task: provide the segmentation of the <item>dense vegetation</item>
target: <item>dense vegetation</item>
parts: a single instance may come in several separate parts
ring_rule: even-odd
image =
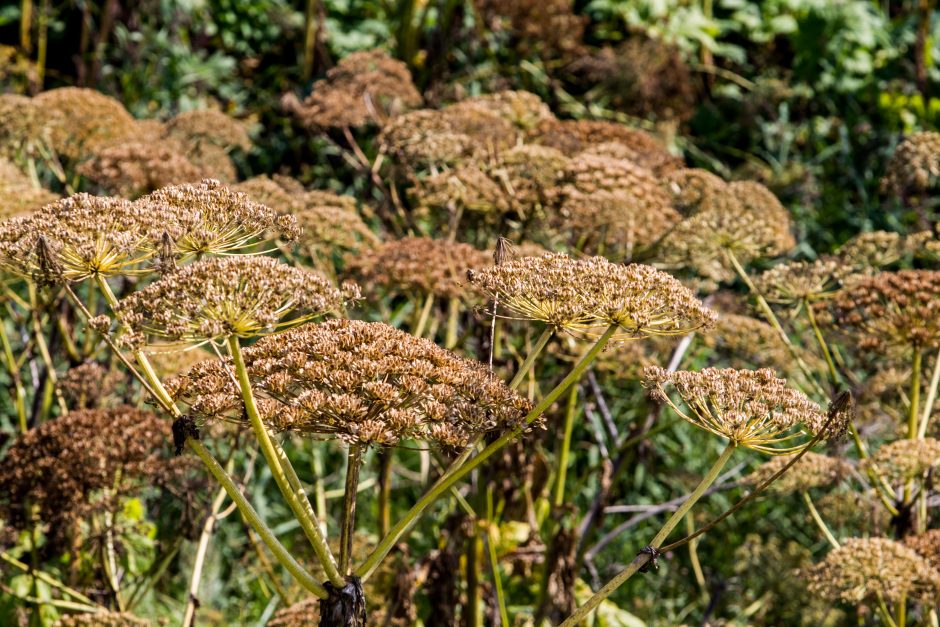
[[[940,14],[932,0],[882,3],[859,0],[427,0],[254,0],[57,2],[22,0],[0,12],[0,624],[536,625],[745,624],[937,626],[940,603],[940,419],[940,288],[937,186],[940,169]]]

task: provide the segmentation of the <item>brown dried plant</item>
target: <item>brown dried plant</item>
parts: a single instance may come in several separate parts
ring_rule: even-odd
[[[778,494],[788,494],[817,488],[834,487],[852,472],[851,464],[840,458],[824,455],[808,451],[793,466],[766,488],[771,492]],[[744,482],[752,486],[760,485],[772,477],[792,460],[790,456],[782,455],[771,458],[745,477]]]
[[[384,324],[342,320],[333,320],[318,324],[309,324],[287,332],[265,338],[243,351],[247,371],[257,395],[262,419],[274,432],[291,431],[309,435],[339,438],[349,443],[393,445],[404,439],[416,439],[451,447],[463,447],[480,434],[515,427],[528,409],[528,402],[494,378],[482,364],[458,356],[426,340],[416,338]],[[229,361],[213,361],[194,367],[189,373],[169,383],[172,396],[188,404],[190,413],[207,420],[244,421],[242,403]]]
[[[119,101],[91,89],[71,87],[63,87],[42,92],[33,98],[47,119],[50,146],[57,153],[74,162],[94,154],[102,147],[122,141],[133,139],[136,129],[134,119]]]
[[[910,134],[898,145],[888,163],[886,173],[882,183],[883,187],[902,197],[926,191],[940,175],[940,133],[929,131]]]

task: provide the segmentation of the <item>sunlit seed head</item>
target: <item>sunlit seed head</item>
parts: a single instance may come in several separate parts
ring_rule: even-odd
[[[203,144],[207,143],[217,146],[226,150],[239,149],[246,151],[251,149],[252,142],[245,124],[238,120],[220,111],[213,109],[201,109],[182,112],[169,119],[166,124],[166,132],[169,136],[178,138],[186,142],[196,150]]]
[[[654,399],[667,404],[681,417],[693,425],[727,439],[737,445],[773,455],[792,453],[800,449],[807,440],[801,429],[811,432],[822,428],[826,421],[826,415],[820,407],[801,393],[787,386],[785,380],[777,378],[770,369],[745,370],[707,368],[698,372],[688,371],[669,372],[659,367],[648,367],[645,372],[645,385]]]
[[[901,196],[912,195],[929,189],[940,176],[940,133],[929,131],[910,134],[898,145],[888,163],[886,174],[882,182],[883,187]]]
[[[340,311],[344,304],[344,295],[317,272],[298,269],[265,256],[235,256],[205,259],[185,266],[125,298],[116,310],[123,323],[135,333],[130,339],[135,343],[146,337],[184,343],[196,343],[233,336],[245,338],[279,331],[333,311]]]
[[[209,174],[195,165],[173,144],[158,140],[143,142],[122,142],[98,150],[93,158],[81,164],[78,169],[81,174],[110,193],[132,199],[172,184],[199,182]]]
[[[903,485],[905,482],[923,480],[926,473],[940,466],[940,440],[932,438],[922,439],[901,439],[881,446],[869,459],[865,460],[865,465],[875,469],[890,482],[895,485]]]
[[[858,271],[870,274],[920,252],[929,242],[932,238],[932,234],[928,231],[904,235],[896,232],[880,231],[874,231],[856,235],[849,240],[836,251],[837,256],[842,262]]]
[[[479,362],[461,358],[427,340],[419,339],[384,324],[342,320],[333,320],[318,324],[309,324],[282,334],[265,338],[243,351],[248,373],[258,397],[262,417],[273,431],[293,431],[318,437],[337,438],[351,443],[393,445],[404,439],[423,440],[449,447],[463,447],[479,434],[515,427],[528,410],[528,401],[511,391]],[[228,362],[214,361],[199,365],[169,386],[172,395],[188,404],[191,412],[208,420],[220,419],[244,422],[243,410]]]
[[[841,458],[818,454],[809,450],[799,460],[782,475],[771,483],[767,489],[771,492],[779,494],[787,494],[820,488],[833,487],[843,480],[852,470],[851,465]],[[744,479],[746,483],[753,486],[759,485],[768,480],[792,460],[789,455],[781,455],[772,458],[757,468]]]
[[[906,536],[903,543],[928,561],[934,569],[940,570],[940,529],[930,529],[925,532],[919,534]]]
[[[838,258],[820,258],[814,261],[792,261],[779,264],[760,274],[754,281],[759,292],[770,302],[791,306],[807,302],[814,302],[829,299],[840,289],[842,279],[850,271]]]
[[[48,140],[51,148],[60,155],[70,160],[77,160],[91,155],[104,146],[133,138],[136,129],[134,119],[119,101],[92,89],[63,87],[42,92],[32,99],[47,118]]]

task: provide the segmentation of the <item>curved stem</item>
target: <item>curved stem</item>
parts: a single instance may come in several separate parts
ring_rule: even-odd
[[[551,337],[554,333],[554,328],[550,326],[546,326],[527,356],[514,377],[509,384],[510,389],[516,390],[528,374],[532,367],[536,359],[542,351]]]
[[[815,506],[808,492],[804,490],[801,493],[803,499],[814,521],[832,547],[836,549],[840,548],[840,544],[830,530],[822,518]]]
[[[921,420],[917,432],[917,438],[921,440],[925,438],[933,407],[935,403],[940,382],[940,352],[938,352],[935,362],[926,400],[924,405]]]
[[[279,541],[238,488],[234,481],[209,452],[199,441],[189,438],[186,442],[187,446],[200,458],[213,476],[219,482],[236,505],[250,527],[254,530],[276,558],[303,587],[319,598],[324,599],[328,597],[326,589],[307,571],[297,562],[291,554]]]
[[[31,567],[4,551],[0,551],[0,559],[10,564],[20,570],[31,575],[40,581],[60,590],[80,602],[88,605],[97,607],[103,610],[105,608],[80,592],[75,590],[43,571],[32,569]]]
[[[839,388],[840,379],[831,352],[819,326],[811,305],[807,299],[803,299],[803,307],[806,312],[818,344],[826,362],[831,386],[835,389]]]
[[[519,435],[525,427],[537,419],[572,385],[580,379],[584,372],[618,329],[618,325],[614,324],[610,326],[565,378],[554,388],[525,416],[520,427],[510,430],[485,448],[471,460],[451,470],[439,479],[380,542],[370,555],[356,570],[356,574],[365,582],[399,539],[409,531],[422,513],[454,484]]]
[[[339,571],[311,507],[301,487],[295,488],[289,478],[286,469],[290,464],[286,457],[279,454],[260,416],[251,386],[246,366],[243,359],[237,337],[231,336],[226,340],[233,362],[247,416],[276,483],[312,546],[328,578],[336,586],[341,587],[346,584]]]
[[[672,515],[652,540],[648,546],[657,549],[662,546],[668,536],[717,478],[721,470],[730,459],[736,448],[736,444],[729,442],[721,454],[688,498]],[[629,566],[611,580],[562,623],[562,627],[573,627],[582,621],[602,602],[612,593],[649,562],[651,556],[647,553],[639,553]]]

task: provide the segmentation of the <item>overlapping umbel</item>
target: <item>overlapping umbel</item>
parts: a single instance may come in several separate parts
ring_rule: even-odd
[[[638,264],[624,265],[614,264],[602,257],[575,260],[562,253],[552,253],[537,257],[525,257],[509,261],[498,266],[470,273],[469,280],[472,285],[497,300],[499,305],[509,311],[511,317],[544,322],[559,329],[589,332],[615,324],[620,328],[619,338],[631,339],[652,336],[682,335],[712,325],[718,315],[703,305],[690,290],[669,275],[649,266]]]
[[[796,390],[787,387],[785,380],[777,378],[770,369],[745,370],[707,368],[699,372],[687,371],[670,372],[659,367],[648,367],[645,372],[645,383],[652,397],[667,404],[681,417],[692,424],[727,439],[734,444],[769,454],[784,454],[796,451],[801,447],[788,444],[802,436],[797,429],[801,426],[816,434],[825,426],[827,415],[818,405]],[[679,400],[675,400],[666,388],[671,386]],[[679,407],[680,403],[685,405],[686,412]]]
[[[296,268],[265,256],[235,256],[205,259],[183,267],[129,296],[120,303],[116,313],[133,332],[129,337],[129,343],[141,344],[150,336],[181,343],[197,343],[225,337],[250,337],[298,325],[320,315],[341,309],[344,303],[343,294],[318,273]]]
[[[429,341],[412,336],[385,324],[345,320],[333,320],[318,324],[309,324],[278,335],[263,338],[243,352],[248,374],[257,398],[262,419],[273,432],[291,431],[314,436],[338,438],[352,444],[393,445],[403,439],[417,439],[448,446],[464,446],[483,432],[499,431],[518,425],[530,404],[493,376],[482,364],[458,356]],[[212,361],[200,364],[170,384],[171,395],[189,405],[191,414],[206,420],[222,419],[241,423],[245,421],[241,397],[233,379],[231,362]]]

